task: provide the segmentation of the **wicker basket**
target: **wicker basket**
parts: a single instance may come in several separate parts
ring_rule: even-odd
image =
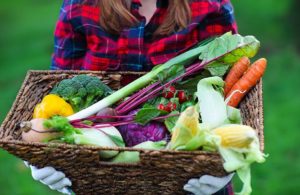
[[[49,92],[55,84],[63,79],[67,78],[80,74],[89,74],[98,76],[104,82],[115,89],[120,88],[121,79],[125,75],[132,75],[139,76],[143,73],[127,72],[118,72],[118,73],[82,71],[29,71],[18,95],[9,113],[0,128],[0,146],[12,154],[21,158],[38,167],[48,166],[52,166],[59,170],[64,172],[71,180],[73,184],[72,189],[77,194],[184,194],[182,188],[189,178],[196,177],[206,174],[218,176],[222,176],[226,174],[222,166],[222,160],[218,154],[199,151],[189,152],[184,152],[164,150],[158,151],[144,150],[128,148],[110,148],[92,147],[62,144],[28,143],[21,141],[21,132],[18,126],[19,122],[31,119],[34,107],[37,103],[41,101],[42,97]],[[262,81],[250,92],[244,100],[241,105],[242,116],[245,124],[249,125],[256,129],[260,139],[261,147],[262,151],[264,147],[262,100]],[[136,151],[140,151],[140,162],[133,164],[112,164],[101,160],[98,154],[100,150]]]

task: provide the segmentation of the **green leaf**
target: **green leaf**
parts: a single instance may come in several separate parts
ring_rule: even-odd
[[[180,75],[182,75],[185,71],[185,69],[183,65],[177,64],[175,65],[174,65],[164,71],[162,71],[158,74],[157,75],[158,79],[162,82],[167,82],[179,76]]]
[[[253,36],[246,36],[244,37],[238,34],[236,34],[232,35],[231,33],[227,33],[217,38],[210,42],[206,45],[203,46],[201,54],[200,53],[199,59],[202,60],[202,63],[206,63],[212,61],[217,60],[226,64],[231,64],[235,62],[244,56],[251,58],[255,56],[260,46],[260,42]]]
[[[211,75],[208,70],[204,70],[196,76],[192,78],[182,81],[178,82],[178,84],[176,84],[176,89],[180,90],[184,90],[187,91],[192,94],[196,92],[197,88],[197,85],[201,79],[208,77],[212,76]]]
[[[169,100],[163,97],[157,97],[155,98],[154,98],[148,101],[148,103],[147,103],[142,107],[145,107],[145,105],[149,105],[153,107],[153,106],[156,107],[160,104],[166,105],[169,101]]]
[[[150,105],[148,105],[139,110],[134,119],[135,122],[139,124],[144,125],[151,121],[152,119],[164,114],[168,113],[167,112],[160,110]]]
[[[216,76],[223,77],[226,73],[228,69],[230,66],[231,65],[220,62],[214,62],[210,64],[205,68],[210,72],[210,73],[212,76]]]
[[[164,123],[170,133],[172,133],[173,128],[174,128],[177,121],[179,117],[180,116],[174,116],[170,117],[166,119],[165,119]],[[174,111],[169,114],[179,114],[179,113],[178,111]]]

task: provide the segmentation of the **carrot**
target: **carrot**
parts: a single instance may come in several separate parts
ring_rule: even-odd
[[[246,94],[252,87],[256,85],[256,84],[260,79],[263,75],[267,65],[267,61],[265,58],[261,58],[253,63],[246,72],[239,80],[239,81],[235,83],[226,97],[227,99],[229,96],[229,102],[227,103],[228,105],[233,107],[237,107],[239,103]]]
[[[236,62],[230,70],[225,79],[224,95],[227,96],[229,91],[230,91],[234,84],[241,78],[248,68],[250,64],[250,61],[248,57],[242,57],[241,59]]]

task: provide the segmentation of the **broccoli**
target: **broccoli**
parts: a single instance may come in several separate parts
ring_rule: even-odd
[[[62,80],[60,83],[58,83],[50,93],[55,94],[61,97],[71,104],[72,107],[76,112],[81,110],[91,105],[102,98],[103,98],[112,93],[112,90],[106,85],[100,81],[100,79],[94,76],[84,75],[79,75],[69,79]]]

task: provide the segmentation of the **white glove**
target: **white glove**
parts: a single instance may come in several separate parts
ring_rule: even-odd
[[[184,185],[184,190],[192,193],[196,195],[209,195],[213,194],[217,192],[227,185],[231,180],[234,174],[235,173],[233,173],[229,175],[221,178],[208,175],[204,175],[198,179],[190,179],[187,184]]]
[[[27,167],[30,167],[32,174],[33,179],[39,181],[44,184],[49,186],[50,189],[59,191],[60,192],[64,194],[70,195],[73,193],[72,192],[68,187],[72,185],[71,181],[67,178],[66,177],[64,173],[56,170],[52,167],[46,167],[39,169],[37,167],[30,165],[26,162],[24,162]]]

